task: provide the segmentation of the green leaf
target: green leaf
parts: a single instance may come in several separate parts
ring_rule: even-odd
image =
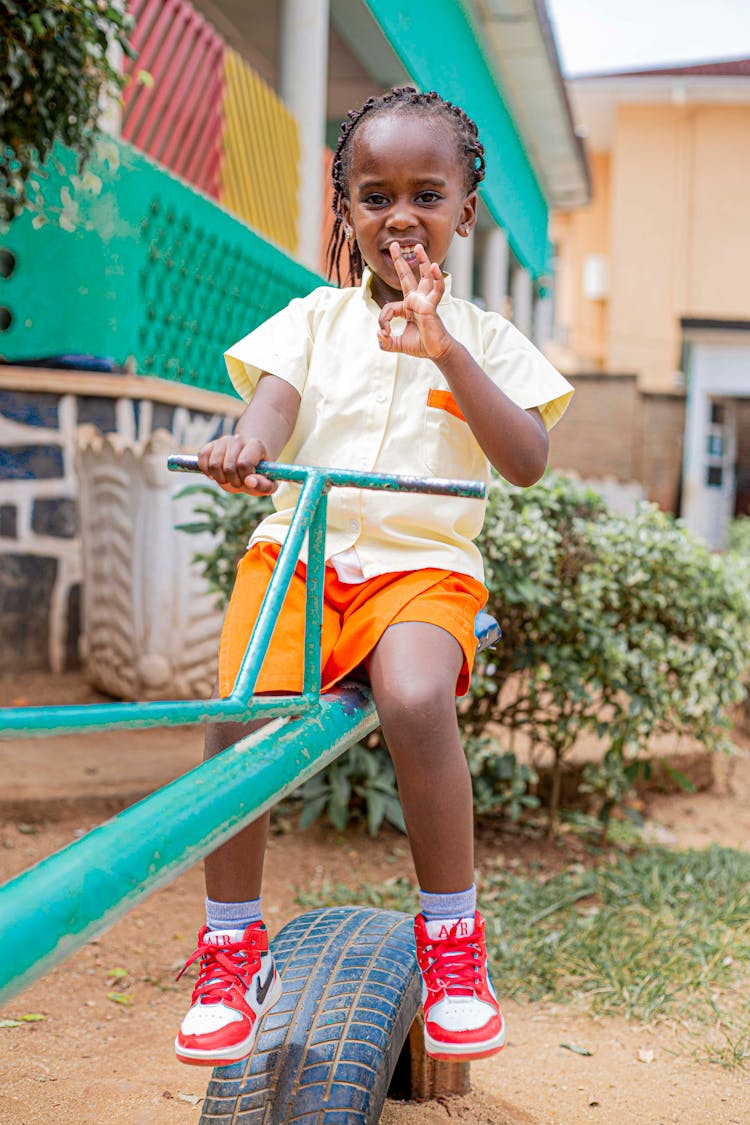
[[[304,829],[308,827],[318,819],[324,813],[328,800],[328,793],[305,802],[300,819],[300,827]]]
[[[560,1043],[560,1047],[581,1056],[592,1057],[593,1052],[584,1047],[570,1043],[564,1042]]]
[[[328,816],[331,822],[338,831],[343,832],[345,831],[349,818],[348,805],[338,803],[332,798],[328,804]]]
[[[122,1005],[129,1006],[134,1002],[131,996],[118,992],[107,992],[107,998],[113,1002]]]
[[[662,765],[665,773],[684,791],[690,793],[694,793],[697,791],[695,785],[688,777],[678,770],[667,763],[663,761]]]
[[[375,790],[370,790],[368,794],[367,805],[368,830],[371,836],[376,836],[379,829],[385,816],[386,810],[386,796]]]

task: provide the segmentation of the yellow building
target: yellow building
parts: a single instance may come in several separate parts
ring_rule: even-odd
[[[575,114],[590,153],[594,198],[588,206],[554,217],[553,234],[557,257],[554,358],[578,382],[577,406],[555,444],[554,461],[592,478],[607,474],[642,481],[649,496],[684,515],[688,523],[717,547],[722,544],[728,518],[750,507],[750,59],[727,62],[587,77],[568,83]]]

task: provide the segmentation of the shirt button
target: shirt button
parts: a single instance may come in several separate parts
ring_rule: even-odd
[[[358,462],[360,468],[365,469],[367,468],[368,464],[368,459],[364,457],[359,459],[359,464]]]
[[[376,395],[376,402],[383,405],[387,400],[387,395],[382,392]]]
[[[357,520],[351,520],[349,526],[350,526],[350,530],[355,532],[359,531],[359,524]]]

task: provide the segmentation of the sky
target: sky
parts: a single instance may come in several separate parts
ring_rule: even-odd
[[[565,76],[604,71],[646,68],[662,64],[675,65],[729,58],[750,57],[750,0],[545,0],[554,30]]]

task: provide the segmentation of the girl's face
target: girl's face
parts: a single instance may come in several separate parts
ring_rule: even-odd
[[[348,184],[349,197],[343,201],[344,222],[353,230],[363,259],[373,272],[372,295],[379,305],[402,299],[402,292],[389,251],[390,244],[396,240],[418,279],[419,271],[412,247],[421,242],[430,260],[442,266],[455,233],[468,235],[476,221],[477,192],[466,193],[464,168],[458,151],[455,133],[450,123],[443,118],[417,113],[383,113],[363,123],[354,135]]]

